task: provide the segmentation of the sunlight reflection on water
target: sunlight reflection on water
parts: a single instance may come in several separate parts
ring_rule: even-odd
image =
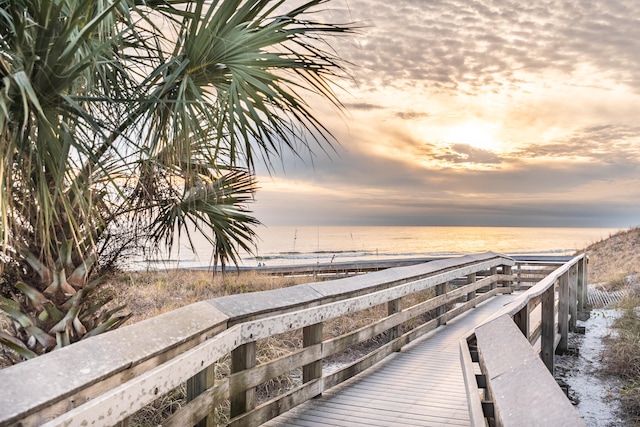
[[[501,227],[363,226],[277,226],[259,228],[257,232],[260,238],[254,255],[242,254],[241,266],[254,267],[259,263],[270,265],[297,265],[336,262],[349,262],[369,260],[385,260],[414,257],[448,256],[489,251],[513,255],[533,254],[568,255],[616,232],[619,229],[601,228],[547,228]],[[184,242],[169,255],[161,254],[158,261],[139,260],[133,264],[133,269],[160,268],[201,268],[212,266],[212,249],[205,239],[193,239],[197,250],[193,253]]]

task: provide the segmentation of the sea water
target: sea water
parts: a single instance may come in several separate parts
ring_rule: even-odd
[[[610,228],[467,227],[401,226],[274,226],[257,228],[258,239],[252,254],[241,251],[239,262],[243,267],[294,265],[339,262],[355,262],[363,260],[386,260],[423,257],[450,256],[489,251],[511,255],[570,255],[590,244],[608,237],[619,230]],[[168,254],[161,254],[153,258],[139,260],[130,267],[137,269],[194,268],[207,268],[213,265],[213,249],[204,238],[194,238],[194,252],[183,241]]]

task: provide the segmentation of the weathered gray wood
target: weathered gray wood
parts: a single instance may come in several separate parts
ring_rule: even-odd
[[[497,273],[497,266],[492,266],[490,269],[490,275],[495,276]],[[490,290],[493,290],[496,286],[497,288],[497,282],[494,282],[490,284]]]
[[[505,287],[509,287],[513,288],[513,277],[512,266],[510,265],[502,265],[502,274],[510,277],[510,279],[499,283],[499,286]]]
[[[209,365],[208,367],[188,380],[186,386],[187,402],[191,402],[208,388],[213,386],[214,380],[214,365]],[[214,427],[214,418],[212,413],[211,413],[191,425],[195,425],[198,427]],[[212,406],[212,412],[213,410],[213,404]]]
[[[303,346],[308,347],[319,344],[323,341],[323,323],[307,326],[303,328]],[[320,359],[303,366],[303,383],[306,383],[310,381],[322,377],[322,360]]]
[[[475,331],[482,364],[488,378],[494,403],[495,416],[497,425],[512,426],[530,425],[535,418],[534,425],[557,426],[585,426],[584,422],[525,338],[507,314],[488,323],[480,326]]]
[[[577,289],[578,296],[577,301],[578,306],[577,310],[581,313],[585,311],[586,307],[587,298],[587,294],[586,265],[587,260],[588,259],[584,258],[578,262]]]
[[[392,268],[363,275],[333,280],[329,282],[320,282],[300,285],[274,290],[222,297],[209,302],[228,316],[230,326],[243,321],[258,319],[278,313],[288,312],[366,294],[402,284],[430,277],[436,273],[458,268],[471,267],[470,271],[475,271],[474,264],[486,266],[516,263],[512,259],[490,252],[437,260],[416,265]]]
[[[234,418],[229,422],[228,427],[258,426],[269,420],[310,399],[323,393],[324,389],[324,380],[321,378],[309,382],[289,392],[275,400],[263,403],[251,411]]]
[[[451,310],[445,314],[446,320],[451,319],[459,315],[481,303],[500,293],[501,290],[510,290],[510,288],[496,288],[487,292],[477,295],[475,299],[471,301],[465,303]],[[507,291],[503,293],[508,293]]]
[[[464,382],[460,363],[459,340],[475,324],[479,324],[497,308],[504,304],[502,298],[509,300],[512,296],[494,299],[471,310],[464,316],[449,321],[446,327],[440,328],[423,341],[419,341],[400,352],[394,352],[392,344],[386,344],[384,350],[355,362],[355,364],[373,363],[373,359],[388,354],[384,362],[375,364],[375,368],[353,378],[360,370],[351,366],[342,372],[325,376],[325,390],[347,378],[352,378],[335,390],[325,391],[322,397],[311,405],[307,403],[287,414],[266,423],[265,427],[292,425],[316,425],[383,426],[397,425],[418,426],[452,425],[469,426],[469,419]],[[336,415],[340,407],[345,410]],[[437,324],[430,321],[432,328]]]
[[[447,288],[448,283],[440,283],[435,286],[435,290],[436,296],[440,296],[446,294]],[[446,308],[445,304],[441,305],[436,308],[436,315],[437,317],[441,317],[446,312]],[[442,325],[446,324],[446,319],[442,319],[439,324]]]
[[[466,276],[467,280],[467,284],[471,284],[475,282],[476,280],[476,273],[472,273]],[[472,291],[467,294],[467,301],[473,301],[476,295],[475,289],[474,291]]]
[[[541,338],[542,334],[542,322],[538,321],[533,327],[531,330],[531,334],[530,335],[529,340],[532,346]]]
[[[522,294],[515,300],[507,305],[498,313],[494,317],[498,317],[504,313],[508,313],[512,316],[531,300],[542,295],[551,286],[553,286],[560,276],[567,272],[571,267],[585,257],[585,254],[580,254],[561,265],[549,275],[545,277],[532,287]]]
[[[46,424],[47,427],[59,426],[64,427],[95,425],[113,425],[150,403],[158,397],[177,387],[191,377],[202,370],[202,367],[212,363],[230,352],[238,344],[240,327],[233,327],[160,365],[130,380],[124,385],[112,389],[76,408],[63,414]]]
[[[178,411],[162,422],[162,427],[181,427],[193,425],[200,420],[207,416],[207,423],[209,423],[208,419],[214,417],[208,417],[215,409],[216,406],[226,398],[229,393],[229,379],[223,379],[213,386],[200,394]]]
[[[474,366],[472,361],[468,344],[467,337],[463,337],[460,341],[460,355],[467,398],[467,402],[471,427],[485,427],[485,421],[481,403],[481,401],[478,397],[480,396],[480,391],[476,382]]]
[[[387,306],[387,310],[388,316],[402,311],[402,298],[390,301],[389,301]],[[392,341],[397,338],[400,334],[400,326],[394,326],[388,330],[388,341]]]
[[[12,425],[21,420],[23,427],[41,425],[46,421],[61,415],[119,385],[151,370],[167,360],[195,346],[199,343],[221,331],[226,327],[226,316],[205,302],[201,302],[94,337],[5,369],[0,370],[0,425]],[[59,373],[70,372],[66,376]],[[41,387],[45,382],[48,387]]]
[[[578,299],[577,290],[577,277],[578,273],[576,264],[568,271],[568,287],[569,293],[568,297],[569,313],[568,312],[569,318],[569,331],[574,332],[576,331],[577,321],[577,297]]]
[[[321,359],[326,356],[323,345],[319,344],[301,349],[271,361],[240,372],[229,375],[229,393],[232,395],[257,386],[271,379],[287,373],[293,370]]]
[[[254,341],[242,345],[231,352],[231,373],[237,373],[252,368],[256,365],[256,342]],[[231,407],[230,412],[232,418],[254,409],[255,405],[255,388],[249,387],[243,391],[230,396]]]
[[[308,308],[289,313],[280,314],[258,320],[248,321],[241,324],[241,339],[244,343],[281,333],[302,328],[306,326],[324,321],[350,313],[366,309],[422,290],[431,288],[439,284],[467,274],[471,271],[485,268],[488,262],[481,262],[476,265],[466,266],[430,276],[423,279],[345,300],[325,304],[321,306]],[[443,294],[440,298],[447,298]],[[488,263],[496,262],[493,260]]]
[[[466,275],[507,263],[515,263],[508,258],[488,253],[438,261],[424,265],[410,266],[379,273],[364,280],[360,278],[345,279],[344,286],[322,283],[289,288],[271,294],[267,300],[264,294],[247,294],[245,302],[240,305],[237,297],[213,300],[186,307],[170,314],[176,319],[164,324],[141,323],[134,325],[141,329],[130,329],[126,340],[109,341],[106,337],[117,336],[110,333],[67,348],[91,348],[90,354],[83,354],[69,367],[77,374],[77,367],[89,361],[96,365],[96,370],[65,378],[63,395],[40,400],[40,406],[22,402],[14,405],[10,398],[3,400],[5,390],[12,390],[6,396],[31,396],[38,387],[31,386],[28,393],[16,393],[9,379],[19,366],[0,371],[0,422],[5,422],[5,407],[10,412],[9,419],[16,421],[25,415],[20,408],[25,407],[31,412],[30,421],[22,419],[23,425],[37,425],[70,409],[77,407],[54,423],[92,422],[99,419],[115,424],[161,394],[194,375],[226,353],[219,354],[219,350],[229,350],[278,333],[301,328],[378,304],[382,304]],[[130,350],[134,358],[118,358],[104,352],[105,348],[116,348],[124,355]],[[50,360],[65,361],[74,358],[59,356],[66,353],[64,349],[50,354]],[[141,356],[132,345],[122,346],[122,342],[142,344],[148,348]],[[236,322],[243,322],[228,333],[219,333]],[[23,378],[38,378],[37,368]],[[153,330],[154,334],[135,334],[144,329]],[[56,362],[51,371],[60,372],[60,365]],[[103,340],[99,347],[83,343],[97,342]],[[131,403],[125,408],[122,404],[123,399]],[[198,399],[194,390],[189,396]],[[450,296],[444,295],[443,302],[447,301]],[[184,370],[178,363],[186,363]],[[38,364],[47,359],[38,358]],[[127,382],[122,388],[116,386]]]
[[[437,319],[432,320],[398,338],[395,342],[389,343],[382,347],[366,355],[347,366],[329,375],[325,376],[324,380],[325,384],[325,390],[331,388],[349,379],[373,366],[394,352],[423,335],[433,330],[438,326]],[[487,299],[496,294],[500,288],[497,288],[492,291],[478,296],[475,302],[479,303]],[[461,313],[473,307],[473,300],[460,307],[451,312]],[[401,379],[396,376],[392,380],[383,387],[389,388],[393,388],[393,382],[397,383]],[[429,375],[433,378],[437,377],[437,372],[432,370]],[[447,357],[444,362],[446,366],[449,366],[451,358]],[[439,389],[438,394],[446,393],[446,389]],[[431,357],[431,362],[436,361],[437,357]],[[446,415],[450,417],[450,411]],[[446,385],[442,381],[441,384]]]
[[[520,310],[514,314],[513,319],[514,322],[518,327],[524,336],[528,339],[530,335],[530,310],[528,305]]]
[[[345,350],[413,318],[420,316],[439,305],[443,304],[465,294],[468,288],[475,289],[486,285],[501,276],[488,277],[466,287],[460,288],[440,297],[425,301],[396,314],[380,320],[370,325],[345,335],[324,342],[322,346],[315,345],[293,353],[262,365],[233,374],[230,378],[230,393],[234,394],[247,388],[256,386],[268,380],[305,365]],[[496,294],[494,292],[489,294],[483,294],[473,302],[457,309],[448,318],[454,317],[481,302]],[[420,327],[409,333],[409,342],[436,328],[437,323]]]
[[[589,300],[587,294],[587,264],[588,258],[584,257],[578,264],[578,311],[582,320],[585,320],[589,318],[589,310],[587,304]]]
[[[555,335],[556,328],[555,325],[555,303],[554,299],[555,291],[553,286],[551,286],[542,294],[541,333],[541,356],[544,363],[551,374],[553,375],[554,371]]]
[[[559,293],[558,306],[558,326],[561,337],[557,350],[558,353],[562,353],[567,350],[568,342],[569,320],[569,279],[568,277],[570,270],[560,276],[558,288]]]
[[[269,316],[274,313],[291,311],[302,307],[318,305],[323,296],[319,293],[309,284],[302,284],[300,285],[266,291],[246,293],[226,296],[210,300],[209,303],[223,313],[229,318],[229,326],[233,325],[237,323]]]

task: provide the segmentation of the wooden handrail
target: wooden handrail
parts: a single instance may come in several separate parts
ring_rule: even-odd
[[[189,404],[162,425],[195,424],[212,413],[221,400],[232,397],[232,425],[257,425],[355,375],[423,334],[499,292],[510,292],[512,259],[492,252],[397,268],[334,281],[301,285],[278,290],[231,296],[197,303],[169,313],[89,339],[0,371],[0,427],[19,423],[24,427],[38,425],[115,425],[159,397],[187,381],[191,396]],[[387,344],[332,374],[323,375],[316,362],[441,307],[445,307],[439,316],[391,339]],[[309,334],[304,347],[267,364],[256,366],[250,359],[257,340],[304,328]],[[360,329],[322,342],[317,327],[328,320],[367,309],[379,305],[390,306],[388,315]],[[296,368],[313,366],[306,370],[305,384],[257,407],[252,399],[252,391],[256,385]],[[465,284],[410,307],[402,307],[399,302],[403,297],[461,279]],[[232,375],[212,384],[201,375],[221,358],[230,354],[243,365],[232,366]],[[453,301],[464,301],[453,309]]]
[[[587,287],[587,258],[585,253],[572,258],[500,310],[459,342],[472,426],[485,425],[485,419],[491,419],[496,426],[512,426],[538,424],[572,426],[584,426],[584,421],[579,416],[553,378],[554,352],[566,350],[568,331],[575,330],[578,313],[583,310]],[[540,327],[531,330],[532,311],[542,303]],[[474,373],[472,363],[479,363],[482,374],[480,382]],[[540,357],[532,346],[540,339]],[[478,386],[481,381],[484,393],[480,392]],[[477,407],[483,407],[482,414]]]

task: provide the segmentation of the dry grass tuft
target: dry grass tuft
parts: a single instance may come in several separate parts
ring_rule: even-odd
[[[589,258],[589,283],[598,285],[608,291],[628,289],[627,295],[619,305],[624,313],[612,324],[615,331],[607,340],[603,355],[605,363],[605,371],[621,379],[624,384],[620,393],[621,408],[628,422],[634,425],[640,425],[640,308],[640,228],[633,228],[613,235],[586,248]]]
[[[169,270],[154,272],[125,272],[116,274],[108,279],[106,286],[114,291],[116,296],[113,304],[126,305],[133,315],[129,323],[134,323],[196,302],[228,295],[268,290],[285,287],[308,282],[311,278],[301,277],[283,277],[262,275],[254,271],[238,273],[234,272],[213,275],[211,271],[197,270]]]
[[[623,314],[614,321],[613,327],[617,332],[609,338],[604,351],[605,369],[607,373],[614,375],[622,379],[624,383],[620,395],[621,408],[628,419],[635,423],[640,422],[640,316],[638,310],[640,303],[640,295],[633,293],[624,299],[620,306],[623,310]]]
[[[588,273],[589,277],[589,283],[602,283],[606,286],[610,285],[614,287],[624,284],[624,277],[640,273],[640,228],[633,228],[628,230],[618,232],[608,238],[592,244],[585,249],[589,257]]]

